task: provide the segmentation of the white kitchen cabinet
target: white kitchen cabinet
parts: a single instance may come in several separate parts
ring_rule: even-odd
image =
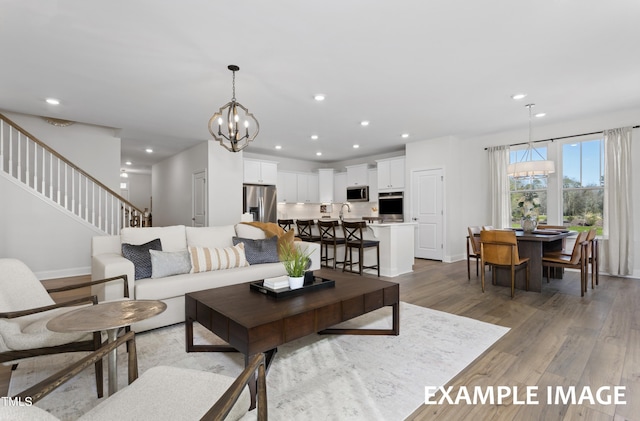
[[[378,202],[378,186],[377,169],[373,168],[368,170],[369,196],[369,202]]]
[[[319,203],[319,197],[318,175],[310,173],[297,173],[297,203]]]
[[[334,169],[319,169],[318,172],[319,203],[330,204],[334,202]]]
[[[403,190],[405,186],[405,160],[403,156],[399,158],[392,158],[381,160],[377,160],[377,167],[378,191],[390,191]]]
[[[297,187],[297,174],[293,172],[289,172],[279,171],[277,175],[277,198],[278,202],[285,203],[296,203],[297,201],[298,190]]]
[[[334,203],[343,203],[347,201],[346,197],[347,179],[347,172],[334,173]]]
[[[364,186],[368,185],[368,164],[358,164],[360,165],[346,166],[347,172],[347,186]]]
[[[244,183],[256,184],[275,185],[277,184],[278,173],[277,168],[277,163],[273,162],[248,159],[243,159],[244,173],[244,177],[243,179]]]
[[[313,173],[308,175],[308,195],[311,203],[320,203],[319,196],[319,175]]]

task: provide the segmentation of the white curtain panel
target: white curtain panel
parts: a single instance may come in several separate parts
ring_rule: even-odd
[[[605,267],[609,274],[623,276],[633,274],[634,238],[632,191],[632,164],[631,160],[632,128],[626,127],[608,130],[604,131],[605,147],[605,182],[604,205],[604,225],[603,229],[604,241],[603,247]]]
[[[498,228],[505,228],[510,227],[511,221],[511,207],[509,178],[507,174],[507,168],[509,164],[509,146],[488,147],[489,156],[490,188],[491,195],[490,199],[491,203],[491,214],[492,220],[491,225]]]

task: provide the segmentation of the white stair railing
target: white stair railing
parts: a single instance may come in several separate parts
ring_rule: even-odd
[[[110,235],[119,234],[121,228],[138,225],[143,213],[132,204],[81,169],[7,118],[0,113],[0,170],[28,187],[35,193],[43,196],[92,225]]]

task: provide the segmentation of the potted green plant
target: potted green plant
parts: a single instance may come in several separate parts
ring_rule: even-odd
[[[292,244],[283,244],[281,247],[280,259],[284,265],[289,277],[289,285],[290,289],[295,289],[303,287],[305,271],[309,267],[310,259],[309,260],[310,253],[308,253],[306,249],[302,250]]]

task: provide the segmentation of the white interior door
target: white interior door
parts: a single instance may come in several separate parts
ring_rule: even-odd
[[[194,172],[192,176],[192,225],[195,227],[202,227],[207,226],[206,213],[207,215],[207,206],[206,169],[200,171]]]
[[[443,260],[443,173],[442,169],[435,169],[433,170],[421,170],[412,172],[412,209],[413,221],[418,223],[418,228],[415,237],[415,257],[437,260]]]

